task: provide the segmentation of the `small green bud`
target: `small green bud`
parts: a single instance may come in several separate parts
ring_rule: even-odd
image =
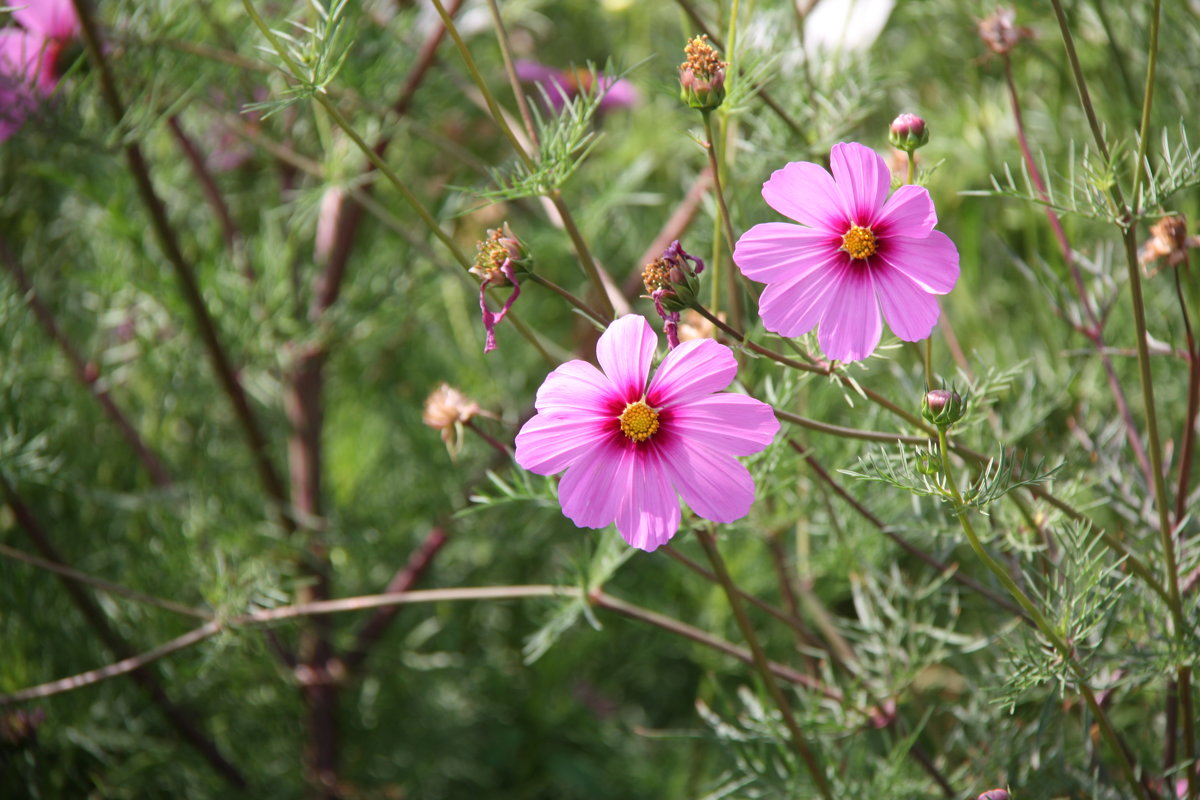
[[[891,124],[889,130],[889,141],[895,148],[910,154],[929,142],[929,132],[925,120],[915,114],[905,113],[898,116]]]
[[[721,105],[725,97],[725,73],[728,63],[720,60],[718,52],[707,42],[707,34],[692,38],[685,48],[686,59],[679,67],[681,99],[692,108],[706,112],[714,110]]]
[[[944,430],[963,418],[966,411],[966,403],[955,391],[943,389],[929,390],[923,399],[921,412],[924,419],[930,423]]]

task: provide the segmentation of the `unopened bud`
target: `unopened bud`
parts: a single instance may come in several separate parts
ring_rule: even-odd
[[[679,67],[681,99],[692,108],[706,112],[714,110],[721,105],[725,97],[725,83],[727,63],[720,60],[719,53],[709,44],[707,34],[692,38],[685,48],[686,59]]]
[[[977,800],[1011,800],[1011,795],[1006,789],[992,789],[983,793],[978,796]]]
[[[943,389],[935,389],[927,392],[922,402],[922,416],[927,421],[943,430],[963,418],[966,410],[966,404],[956,391]]]
[[[903,113],[892,122],[889,129],[889,142],[897,149],[909,154],[928,143],[929,139],[929,133],[927,125],[924,119],[912,113]]]

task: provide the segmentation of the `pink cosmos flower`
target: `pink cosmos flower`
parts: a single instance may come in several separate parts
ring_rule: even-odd
[[[79,22],[70,0],[24,0],[11,14],[22,27],[0,29],[0,141],[7,140],[21,125],[27,116],[36,109],[39,96],[49,95],[57,84],[59,76],[57,60],[66,43],[79,34]]]
[[[554,110],[560,111],[567,100],[576,96],[580,91],[591,89],[592,73],[585,69],[560,70],[531,60],[517,60],[514,65],[517,76],[522,82],[542,84]],[[626,79],[615,79],[597,72],[596,77],[597,89],[603,95],[599,105],[600,111],[631,107],[639,101],[640,96],[635,86]]]
[[[745,395],[721,392],[733,379],[738,366],[730,349],[710,339],[685,342],[669,352],[647,384],[658,337],[643,317],[629,314],[612,323],[597,341],[599,369],[581,360],[566,362],[549,375],[536,395],[537,414],[526,423],[516,438],[516,463],[543,476],[566,470],[558,487],[563,513],[580,527],[602,528],[613,522],[629,545],[651,552],[669,540],[679,528],[681,513],[677,492],[696,514],[717,522],[731,522],[747,514],[755,496],[755,485],[747,469],[734,458],[759,452],[769,444],[780,427],[770,406]]]
[[[933,229],[938,219],[926,188],[903,185],[888,197],[891,173],[880,155],[858,143],[835,144],[831,154],[832,175],[816,163],[794,162],[777,171],[763,185],[762,195],[771,207],[801,224],[767,223],[754,226],[739,239],[733,257],[745,277],[768,284],[760,299],[759,313],[767,329],[788,337],[803,335],[819,325],[818,343],[829,358],[851,363],[872,354],[882,335],[880,310],[894,333],[906,342],[928,337],[939,316],[938,296],[953,289],[959,274],[959,256],[954,243],[944,234]]]

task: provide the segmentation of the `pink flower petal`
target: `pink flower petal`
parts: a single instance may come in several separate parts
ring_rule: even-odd
[[[887,195],[891,178],[886,162],[874,151],[858,143],[838,143],[832,148],[830,164],[844,207],[852,222],[866,227],[875,218]]]
[[[615,416],[620,414],[627,401],[617,391],[610,380],[594,366],[584,361],[574,360],[563,364],[550,373],[538,391],[535,406],[540,413],[563,418],[591,418],[603,412]]]
[[[79,22],[71,0],[20,0],[9,5],[18,6],[12,13],[13,18],[28,30],[37,32],[49,38],[66,39],[76,36],[79,32]]]
[[[663,466],[682,498],[696,514],[715,522],[728,523],[744,517],[749,511],[755,496],[755,484],[747,469],[732,457],[709,449],[680,437],[672,439],[663,449]]]
[[[603,528],[615,520],[622,499],[629,490],[636,448],[616,442],[615,436],[613,440],[602,442],[582,455],[578,461],[566,471],[559,483],[559,497],[564,515],[571,519],[578,527]]]
[[[681,519],[679,502],[660,462],[660,457],[655,448],[642,448],[634,459],[630,475],[630,485],[625,493],[617,513],[616,522],[617,528],[627,543],[634,547],[647,551],[653,551],[670,539],[678,529]]]
[[[841,269],[839,275],[829,277],[836,288],[830,297],[819,326],[818,341],[825,354],[830,358],[845,362],[861,361],[873,352],[882,335],[882,323],[870,268],[861,262],[850,262]]]
[[[603,445],[606,441],[615,439],[617,429],[612,419],[593,418],[589,420],[569,418],[559,418],[538,414],[525,423],[515,440],[515,460],[524,469],[543,475],[550,475],[565,470],[587,452]]]
[[[928,337],[937,321],[940,311],[939,305],[935,295],[930,294],[902,273],[883,264],[879,264],[873,270],[872,277],[875,282],[883,315],[892,331],[901,339],[907,341],[919,341]]]
[[[656,409],[691,402],[699,398],[726,388],[736,375],[737,363],[730,349],[712,339],[700,339],[686,342],[670,351],[657,370],[647,393],[647,402]]]
[[[596,355],[601,368],[615,386],[619,395],[628,403],[641,398],[645,390],[646,380],[657,343],[657,336],[644,317],[631,314],[614,321],[600,337],[597,344]]]
[[[826,261],[830,253],[841,247],[840,238],[827,232],[788,223],[775,222],[756,225],[742,235],[735,246],[734,261],[745,276],[760,283],[789,279],[810,271]]]
[[[771,443],[780,426],[768,404],[744,395],[732,393],[721,393],[699,399],[662,412],[662,425],[676,435],[690,439],[714,450],[736,456],[747,456],[761,451]]]
[[[939,231],[934,231],[922,239],[899,236],[882,241],[878,256],[927,291],[937,294],[945,294],[952,290],[959,275],[959,255],[956,247],[949,237]]]
[[[812,330],[825,314],[837,284],[831,277],[839,273],[849,259],[844,253],[834,253],[818,268],[767,286],[760,298],[760,315],[766,328],[782,336],[791,337],[800,336]]]
[[[818,165],[808,162],[791,162],[773,173],[763,186],[762,193],[765,201],[776,211],[806,226],[842,235],[848,227],[845,207],[837,186],[829,173]]]
[[[599,75],[597,81],[599,90],[604,93],[598,108],[606,111],[618,108],[627,108],[636,105],[640,100],[640,91],[627,79],[614,80],[610,76]]]
[[[937,223],[937,216],[928,191],[923,187],[911,185],[900,186],[888,199],[871,226],[876,235],[880,237],[899,236],[918,238],[926,237]]]

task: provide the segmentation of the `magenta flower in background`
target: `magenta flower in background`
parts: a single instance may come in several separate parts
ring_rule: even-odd
[[[79,33],[79,22],[70,0],[24,0],[11,14],[21,27],[11,27],[0,30],[0,141],[9,138],[36,108],[40,97],[50,94],[57,84],[59,76],[58,58],[65,45]]]
[[[906,342],[927,338],[940,315],[936,297],[953,289],[959,274],[959,256],[954,243],[944,234],[933,229],[938,220],[927,189],[907,184],[888,197],[891,176],[883,158],[857,142],[835,144],[831,154],[832,177],[821,165],[796,161],[777,171],[763,185],[762,195],[771,207],[801,224],[767,223],[754,226],[738,240],[733,259],[746,277],[768,285],[760,297],[759,313],[767,329],[788,337],[803,335],[818,326],[818,344],[829,358],[847,362],[864,359],[874,351],[882,335],[880,310],[894,333]]]
[[[731,522],[746,515],[755,497],[755,485],[747,469],[734,458],[759,452],[771,442],[779,426],[770,406],[745,395],[722,392],[735,377],[737,365],[730,349],[709,338],[685,342],[668,353],[651,380],[647,381],[658,338],[644,317],[629,314],[613,322],[596,343],[599,369],[581,360],[566,362],[549,375],[536,395],[537,414],[524,425],[516,438],[516,463],[543,476],[566,470],[558,487],[563,513],[580,527],[602,528],[613,522],[629,545],[651,552],[669,540],[678,529],[682,517],[677,492],[696,514],[717,522]]]
[[[531,60],[517,60],[514,65],[517,76],[522,82],[542,84],[555,111],[560,111],[567,100],[576,96],[580,91],[591,89],[592,73],[585,69],[560,70]],[[603,95],[599,105],[601,111],[631,107],[639,101],[640,96],[635,86],[625,79],[615,79],[609,76],[596,73],[597,90]]]

